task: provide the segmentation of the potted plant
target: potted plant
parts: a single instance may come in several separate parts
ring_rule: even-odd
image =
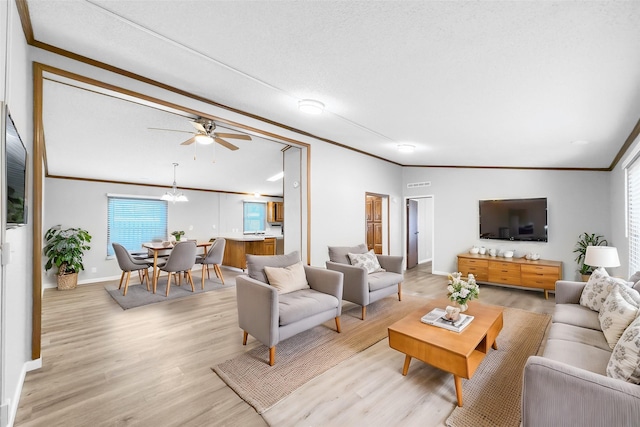
[[[606,246],[608,243],[606,239],[602,235],[590,234],[585,232],[580,235],[573,252],[577,254],[575,260],[578,264],[580,273],[584,282],[588,281],[590,275],[593,271],[593,267],[583,263],[586,255],[587,246]]]
[[[171,234],[175,237],[176,241],[180,241],[181,237],[186,233],[183,231],[173,231]]]
[[[91,240],[91,235],[85,230],[78,228],[69,228],[62,230],[60,224],[51,228],[46,232],[44,237],[45,241],[44,254],[48,259],[45,267],[45,271],[50,270],[54,265],[57,269],[57,285],[59,290],[75,289],[77,285],[78,272],[85,269],[81,260],[85,252],[91,248],[88,244]]]

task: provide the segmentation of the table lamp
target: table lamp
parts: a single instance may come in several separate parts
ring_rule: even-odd
[[[612,267],[616,267],[620,266],[620,263],[616,247],[602,246],[588,246],[585,255],[584,264],[597,268]]]

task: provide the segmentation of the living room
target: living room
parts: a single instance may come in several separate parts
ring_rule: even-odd
[[[362,241],[364,232],[364,195],[369,191],[389,196],[389,253],[405,255],[405,198],[427,195],[434,197],[434,242],[433,273],[444,274],[455,271],[457,254],[475,245],[488,245],[478,237],[478,200],[490,199],[546,197],[548,201],[549,242],[545,243],[517,242],[494,246],[541,254],[544,258],[563,262],[565,279],[577,279],[573,247],[579,235],[586,231],[605,235],[610,244],[618,248],[621,266],[611,271],[612,275],[628,276],[628,241],[626,235],[625,167],[637,151],[637,138],[638,99],[628,107],[634,123],[624,122],[622,138],[607,140],[610,150],[603,163],[575,168],[487,168],[434,166],[430,167],[414,166],[413,160],[404,160],[399,164],[300,134],[217,107],[103,69],[26,42],[16,4],[8,0],[0,19],[8,23],[1,44],[10,46],[3,59],[3,98],[9,107],[25,145],[34,140],[32,127],[32,60],[192,108],[295,139],[310,146],[310,235],[309,260],[311,265],[324,266],[329,245],[352,245]],[[31,226],[5,231],[3,243],[11,244],[11,262],[3,266],[3,290],[7,284],[2,307],[4,345],[3,401],[10,402],[9,409],[14,410],[26,371],[39,367],[38,356],[32,355],[32,301],[39,296],[32,296],[31,249],[33,245]],[[521,159],[540,153],[540,148],[517,151]],[[88,270],[80,280],[90,281],[101,278]],[[408,183],[431,182],[429,187],[407,188]],[[156,186],[144,190],[160,195],[164,189]],[[42,175],[45,191],[54,179]],[[122,193],[115,184],[113,189],[99,189],[102,194],[107,192]],[[83,197],[78,197],[64,202],[81,205]],[[46,221],[48,208],[45,204],[42,219]],[[76,218],[70,217],[71,225],[78,225]],[[188,190],[187,195],[197,194],[197,190]],[[33,153],[32,147],[28,145],[29,159]],[[576,153],[586,148],[575,146]],[[30,197],[37,196],[31,188]],[[33,183],[37,175],[28,180]]]

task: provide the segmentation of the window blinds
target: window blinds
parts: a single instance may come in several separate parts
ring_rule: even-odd
[[[637,157],[627,168],[628,225],[629,253],[629,275],[630,275],[640,270],[640,161]]]
[[[142,243],[149,242],[155,239],[167,239],[167,202],[155,199],[141,199],[126,197],[118,197],[108,196],[108,227],[107,256],[114,255],[112,244],[113,242],[121,244],[129,251],[142,251]]]

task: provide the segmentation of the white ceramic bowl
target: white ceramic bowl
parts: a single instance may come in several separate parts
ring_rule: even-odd
[[[478,254],[479,250],[479,248],[477,247],[472,247],[469,252],[472,254]]]
[[[503,255],[506,258],[512,258],[514,254],[514,252],[512,251],[505,251]]]

